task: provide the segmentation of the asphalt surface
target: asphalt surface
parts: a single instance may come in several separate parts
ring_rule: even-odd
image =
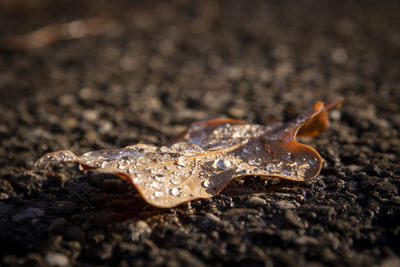
[[[396,1],[285,1],[93,1],[39,1],[4,1],[0,3],[0,39],[33,31],[42,27],[95,17],[106,21],[86,35],[79,32],[72,41],[63,38],[35,49],[15,50],[17,46],[3,43],[0,54],[0,265],[5,266],[194,266],[399,266],[400,224],[400,138],[400,67],[400,3]],[[331,128],[318,138],[303,140],[319,151],[324,160],[323,169],[317,179],[304,183],[266,181],[253,177],[232,183],[216,197],[169,209],[158,209],[145,203],[130,184],[114,176],[89,172],[83,173],[73,164],[53,166],[52,172],[32,172],[33,162],[47,152],[66,149],[79,153],[104,148],[117,148],[136,143],[166,144],[194,121],[224,115],[251,123],[266,124],[289,120],[298,114],[310,111],[317,100],[329,101],[338,96],[346,97],[346,101],[341,109],[331,113]]]

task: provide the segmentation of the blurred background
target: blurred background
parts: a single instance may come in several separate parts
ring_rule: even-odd
[[[3,115],[1,128],[5,135],[10,131],[25,139],[12,141],[20,144],[28,141],[35,146],[26,149],[34,158],[47,151],[65,147],[77,150],[107,147],[128,145],[140,141],[161,144],[182,131],[193,121],[222,114],[255,123],[271,123],[293,117],[294,113],[309,111],[316,100],[328,101],[339,95],[346,97],[350,106],[355,107],[354,112],[375,113],[376,108],[389,117],[398,111],[399,88],[400,26],[398,1],[302,1],[191,1],[98,1],[0,0],[0,110]]]
[[[353,106],[366,104],[365,98],[372,100],[399,95],[399,54],[400,38],[399,1],[338,1],[251,1],[137,1],[98,1],[0,0],[0,105],[3,110],[18,109],[33,121],[47,123],[67,132],[74,132],[82,121],[94,125],[96,130],[105,132],[137,123],[144,123],[150,131],[162,131],[162,138],[176,134],[191,121],[222,114],[252,122],[262,122],[255,114],[265,113],[275,120],[281,120],[285,110],[290,113],[294,104],[298,113],[319,99],[327,101],[338,95],[344,95]],[[121,131],[89,146],[124,145],[141,140],[134,126],[129,132]],[[397,110],[397,102],[376,103],[389,113]],[[159,135],[148,140],[157,143],[162,142]],[[34,126],[31,130],[42,131]]]

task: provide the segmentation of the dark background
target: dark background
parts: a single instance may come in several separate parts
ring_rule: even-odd
[[[400,182],[399,103],[400,99],[400,3],[396,1],[114,1],[18,1],[0,0],[0,9],[0,149],[0,259],[2,265],[44,265],[199,266],[204,265],[275,266],[375,266],[399,266],[400,198],[398,194]],[[232,183],[219,196],[171,209],[157,209],[146,204],[131,185],[113,176],[79,172],[75,166],[55,166],[59,175],[31,171],[33,162],[47,152],[66,148],[78,153],[102,148],[119,147],[140,142],[161,145],[184,130],[191,122],[222,114],[251,123],[272,123],[292,118],[297,114],[310,111],[316,100],[328,101],[342,95],[347,99],[341,110],[333,113],[331,128],[319,138],[306,141],[318,150],[324,159],[323,170],[317,178],[307,183],[267,182],[254,178]],[[24,34],[45,26],[85,19],[93,16],[107,19],[99,33],[72,40],[60,40],[36,49],[20,50],[4,41],[12,35]]]

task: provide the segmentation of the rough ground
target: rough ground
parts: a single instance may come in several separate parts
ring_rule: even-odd
[[[400,67],[400,3],[396,1],[323,1],[278,1],[112,1],[56,1],[37,0],[30,8],[25,6],[0,8],[0,37],[27,32],[52,23],[68,22],[94,15],[108,15],[115,22],[105,34],[73,40],[64,40],[32,51],[0,51],[0,266],[36,265],[134,266],[202,266],[206,265],[269,266],[399,266],[400,224],[400,139]],[[331,129],[315,140],[305,140],[320,152],[324,159],[323,171],[315,180],[303,184],[283,182],[276,183],[253,178],[231,184],[219,196],[171,209],[159,209],[149,206],[139,198],[131,185],[113,176],[81,172],[74,166],[56,166],[57,174],[31,172],[33,162],[45,153],[61,149],[69,149],[79,153],[102,148],[117,147],[138,143],[164,144],[194,121],[222,114],[252,123],[270,123],[291,118],[297,114],[310,110],[316,100],[329,101],[340,94],[347,99],[341,111],[333,113]]]

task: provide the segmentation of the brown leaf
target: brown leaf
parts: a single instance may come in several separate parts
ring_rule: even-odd
[[[316,137],[329,126],[327,110],[342,104],[344,98],[339,98],[324,106],[323,102],[317,102],[312,113],[303,115],[288,123],[279,123],[271,126],[251,125],[232,119],[217,119],[193,123],[184,135],[173,144],[169,146],[158,147],[151,145],[138,144],[115,150],[111,149],[89,152],[77,157],[73,152],[66,150],[50,153],[41,158],[35,163],[35,167],[44,167],[55,162],[79,162],[82,169],[95,169],[102,172],[114,174],[132,183],[147,202],[155,206],[163,208],[173,207],[185,202],[201,198],[209,198],[220,192],[231,180],[245,176],[266,176],[301,182],[314,178],[321,170],[322,159],[316,150],[306,145],[297,142],[296,135]]]

